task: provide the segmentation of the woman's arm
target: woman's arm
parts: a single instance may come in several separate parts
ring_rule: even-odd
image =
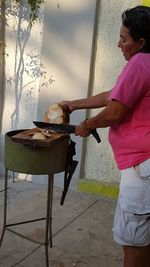
[[[109,101],[106,107],[99,113],[95,116],[87,120],[86,124],[88,129],[91,130],[95,128],[102,128],[111,126],[114,124],[121,122],[124,118],[129,110],[129,108],[118,101],[114,100],[116,101]]]
[[[96,128],[102,128],[111,126],[122,121],[125,117],[129,110],[129,108],[118,101],[108,101],[108,103],[106,107],[99,113],[95,116],[90,118],[87,120],[80,123],[79,126],[76,127],[76,135],[81,135],[79,136],[85,137],[89,135],[91,131],[92,130]]]
[[[75,110],[86,109],[94,108],[98,108],[106,106],[108,101],[109,96],[111,92],[111,90],[109,91],[103,92],[98,94],[94,96],[91,96],[87,98],[77,100],[69,101],[63,101],[62,104],[66,105],[70,112],[71,112]]]

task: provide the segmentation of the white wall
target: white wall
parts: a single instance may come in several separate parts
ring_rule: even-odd
[[[85,97],[87,96],[90,64],[91,57],[93,30],[96,0],[81,0],[72,1],[74,0],[57,1],[53,0],[49,1],[47,0],[46,3],[44,24],[43,31],[43,40],[41,56],[41,62],[44,64],[46,72],[49,77],[53,76],[54,81],[51,85],[40,87],[39,103],[38,110],[38,119],[42,119],[45,112],[50,104],[64,100],[75,99]],[[77,170],[73,178],[72,185],[75,181],[75,179],[79,177],[81,159],[82,143],[82,138],[79,137],[75,138],[72,134],[72,138],[76,143],[77,159],[79,162]],[[77,111],[72,114],[70,123],[77,124],[85,118],[85,111]],[[56,182],[63,181],[57,177],[62,177],[62,174],[56,176]],[[40,85],[42,85],[43,81],[42,79]]]
[[[126,62],[125,61],[117,45],[119,38],[119,33],[121,21],[121,13],[128,8],[138,5],[141,1],[133,0],[134,1],[126,0],[122,1],[114,0],[113,1],[107,0],[101,0],[101,5],[99,25],[99,33],[97,45],[97,52],[95,70],[95,77],[94,90],[93,94],[96,94],[102,91],[108,90],[112,88],[115,81],[118,75]],[[108,129],[100,129],[99,132],[102,140],[101,144],[97,145],[92,138],[89,138],[86,147],[85,156],[84,173],[82,178],[93,179],[100,180],[98,181],[114,182],[118,181],[119,177],[119,173],[116,166],[112,152],[107,140]],[[91,112],[91,116],[100,111],[96,110]]]
[[[3,172],[4,164],[4,155],[3,151],[4,145],[4,137],[6,132],[16,129],[33,128],[34,126],[32,121],[36,119],[37,115],[38,98],[39,90],[39,75],[38,75],[40,63],[40,55],[42,40],[42,22],[43,18],[44,6],[43,5],[41,9],[39,15],[41,22],[36,23],[32,29],[29,27],[28,16],[30,14],[30,10],[27,7],[27,2],[28,1],[24,0],[24,7],[16,8],[16,2],[11,1],[6,1],[6,19],[7,19],[5,35],[6,50],[5,54],[6,64],[5,70],[6,80],[4,96],[4,107],[2,121],[2,130],[0,136],[0,165],[1,173]]]

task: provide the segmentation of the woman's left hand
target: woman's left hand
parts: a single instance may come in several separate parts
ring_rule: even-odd
[[[90,130],[86,128],[86,122],[84,121],[80,123],[76,128],[75,135],[78,135],[82,137],[86,137],[90,135]]]

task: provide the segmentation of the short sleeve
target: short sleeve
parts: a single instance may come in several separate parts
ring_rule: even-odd
[[[129,61],[124,68],[122,72],[117,80],[115,85],[112,90],[109,100],[117,100],[121,102],[123,104],[131,108],[137,101],[143,95],[144,95],[147,88],[147,81],[146,77],[147,73],[145,73],[145,71],[142,66],[139,65],[136,61],[132,62]]]

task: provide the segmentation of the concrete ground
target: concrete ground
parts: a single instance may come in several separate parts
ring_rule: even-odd
[[[61,189],[54,187],[53,206],[53,247],[49,249],[49,259],[50,267],[119,267],[123,266],[122,255],[122,249],[113,241],[112,234],[112,225],[116,201],[111,199],[70,191],[68,193],[64,205],[60,207]],[[27,182],[15,182],[9,181],[8,212],[8,223],[45,216],[46,200],[46,185],[39,185]],[[6,231],[4,237],[2,245],[0,249],[0,267],[12,267],[16,266],[21,267],[45,267],[45,254],[44,247],[24,239],[10,232]],[[18,231],[37,240],[43,240],[44,234],[44,221],[13,227]],[[3,216],[3,192],[0,192],[0,234],[2,230]],[[0,190],[3,190],[3,182],[1,179],[0,184]]]

